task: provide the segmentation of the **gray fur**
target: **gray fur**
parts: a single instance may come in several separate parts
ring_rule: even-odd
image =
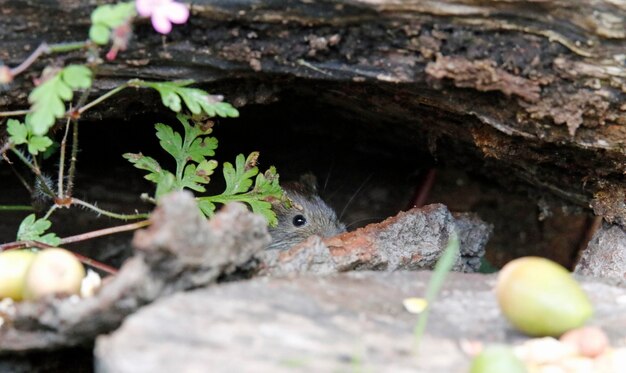
[[[317,235],[321,237],[330,237],[346,231],[345,225],[339,221],[334,210],[325,203],[316,193],[315,188],[310,185],[306,186],[300,183],[296,183],[293,187],[287,186],[283,187],[287,196],[291,201],[292,206],[288,208],[281,204],[275,207],[278,219],[278,226],[270,228],[270,233],[272,237],[272,242],[267,249],[275,249],[286,250],[303,241],[307,238],[313,235]],[[298,215],[303,215],[307,223],[300,227],[293,225],[293,219]]]

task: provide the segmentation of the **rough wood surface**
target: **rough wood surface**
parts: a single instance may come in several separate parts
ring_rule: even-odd
[[[440,296],[432,305],[428,326],[417,358],[414,353],[414,330],[416,316],[403,309],[402,299],[424,295],[431,272],[354,272],[322,277],[302,276],[295,278],[262,278],[179,294],[150,305],[127,319],[120,329],[110,335],[99,337],[96,346],[96,371],[101,373],[194,371],[229,372],[340,372],[359,371],[388,372],[468,372],[470,358],[461,349],[462,341],[480,341],[486,344],[516,344],[528,338],[512,329],[500,313],[494,293],[495,277],[475,274],[451,273]],[[625,346],[626,318],[625,288],[606,285],[593,279],[582,279],[582,286],[590,297],[595,309],[594,318],[590,323],[601,327],[608,333],[615,347]]]
[[[267,102],[295,92],[336,109],[368,130],[402,149],[427,148],[440,159],[468,165],[508,185],[522,184],[593,210],[606,219],[624,226],[626,217],[624,176],[626,133],[625,98],[626,3],[613,0],[580,0],[502,1],[342,0],[310,1],[199,0],[193,3],[191,20],[164,39],[152,33],[147,21],[137,26],[133,45],[113,63],[99,67],[97,89],[106,89],[129,78],[162,79],[193,78],[205,86],[227,94],[228,99],[240,105]],[[18,64],[40,41],[57,42],[86,36],[91,3],[68,1],[2,1],[0,16],[0,59],[10,65]],[[35,73],[19,78],[0,100],[2,109],[20,109]],[[150,95],[130,95],[103,114],[116,115],[132,101],[147,100]],[[75,54],[68,58],[53,57],[46,62],[62,63],[77,59]]]

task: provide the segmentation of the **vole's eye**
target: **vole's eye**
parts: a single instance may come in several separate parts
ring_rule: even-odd
[[[303,226],[305,225],[307,221],[306,218],[302,215],[297,215],[293,218],[292,222],[294,226],[299,227]]]

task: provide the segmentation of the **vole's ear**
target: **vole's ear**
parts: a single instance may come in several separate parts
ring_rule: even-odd
[[[317,184],[317,180],[316,176],[312,173],[308,172],[302,175],[301,174],[299,181],[305,193],[309,195],[313,195],[317,194],[318,190]]]

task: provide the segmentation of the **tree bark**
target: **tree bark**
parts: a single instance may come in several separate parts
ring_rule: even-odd
[[[373,131],[381,131],[401,148],[424,147],[445,161],[467,164],[507,184],[520,184],[593,210],[608,221],[626,226],[626,189],[624,184],[626,132],[626,56],[626,3],[613,0],[538,0],[534,1],[312,0],[201,0],[193,2],[190,23],[176,27],[165,39],[153,33],[148,21],[138,23],[130,47],[119,55],[116,61],[99,66],[94,94],[134,77],[151,80],[194,79],[204,87],[226,93],[228,98],[238,104],[267,101],[293,90],[326,104]],[[20,62],[43,40],[49,43],[86,39],[92,5],[71,1],[4,1],[0,1],[0,59],[12,67]],[[19,77],[0,98],[1,110],[24,108],[31,82],[45,64],[80,61],[80,53],[42,58],[29,73]],[[113,107],[98,114],[113,115],[122,107]],[[129,100],[147,99],[129,95]]]

